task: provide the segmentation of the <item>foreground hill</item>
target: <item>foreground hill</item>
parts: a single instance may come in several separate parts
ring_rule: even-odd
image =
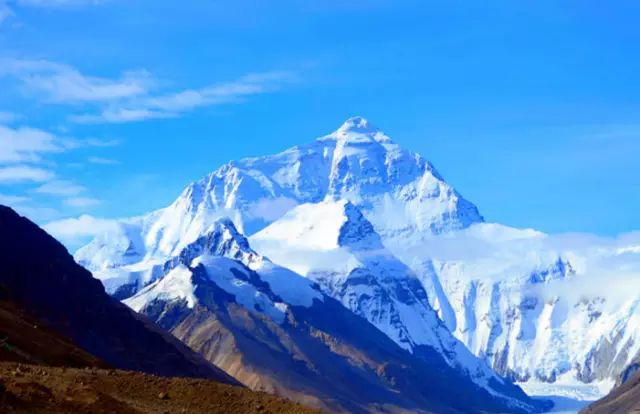
[[[317,412],[292,402],[234,385],[236,381],[208,363],[174,339],[105,294],[100,285],[86,271],[75,264],[62,246],[33,224],[7,208],[0,206],[0,376],[0,413],[144,413],[174,412],[179,413],[297,413],[303,414]],[[162,377],[131,371],[113,370],[118,366],[165,374],[211,378],[216,380]],[[103,341],[112,350],[99,345]]]
[[[46,413],[69,414],[85,413],[102,414],[186,413],[193,414],[206,413],[243,414],[247,413],[308,414],[319,412],[289,401],[258,392],[207,380],[159,377],[130,371],[110,370],[92,368],[88,369],[67,368],[0,363],[0,413]]]
[[[34,319],[22,309],[9,302],[0,300],[0,361],[71,367],[100,367],[105,368],[109,366],[94,356],[79,348],[65,337],[43,326],[39,321]]]
[[[106,294],[100,282],[92,277],[88,271],[76,264],[63,246],[32,222],[20,216],[8,207],[0,206],[0,301],[9,302],[31,316],[43,326],[66,338],[77,347],[115,368],[136,370],[159,375],[202,377],[233,384],[238,382],[209,363],[175,339],[151,323],[141,318],[128,308]]]

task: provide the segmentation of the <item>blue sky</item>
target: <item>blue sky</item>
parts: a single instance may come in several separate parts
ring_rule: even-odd
[[[110,218],[140,214],[169,204],[185,185],[232,159],[274,153],[334,130],[350,115],[363,115],[405,147],[421,153],[434,163],[445,178],[478,207],[487,220],[552,232],[581,231],[607,235],[640,229],[640,81],[640,30],[640,3],[633,1],[603,2],[589,1],[496,1],[480,3],[435,1],[246,1],[0,0],[0,202],[12,205],[41,224],[82,214]]]

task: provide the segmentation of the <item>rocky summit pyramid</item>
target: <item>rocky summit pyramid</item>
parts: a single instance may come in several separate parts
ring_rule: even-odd
[[[430,163],[419,155],[403,149],[362,117],[354,117],[349,119],[333,133],[319,138],[309,144],[292,148],[277,155],[232,161],[200,180],[190,184],[170,206],[141,217],[123,221],[118,230],[98,237],[88,245],[77,252],[76,259],[94,271],[129,265],[145,259],[164,258],[174,255],[207,231],[208,227],[219,217],[229,217],[243,234],[252,235],[280,217],[297,204],[318,202],[327,198],[348,200],[359,207],[383,237],[399,238],[417,233],[436,233],[465,228],[472,224],[484,221],[476,207],[465,199],[446,183]]]

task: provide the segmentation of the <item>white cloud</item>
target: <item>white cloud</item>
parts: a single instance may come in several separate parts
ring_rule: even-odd
[[[71,207],[79,208],[83,208],[92,207],[97,205],[101,203],[101,201],[95,198],[87,197],[75,197],[64,200],[65,204]]]
[[[106,107],[99,114],[86,114],[74,115],[69,118],[73,121],[80,123],[122,123],[153,119],[177,117],[182,113],[201,107],[227,104],[241,101],[251,96],[276,91],[285,83],[295,79],[295,75],[291,72],[280,71],[246,75],[232,82],[222,83],[212,85],[198,89],[188,89],[169,94],[142,97]]]
[[[71,218],[63,219],[51,222],[45,225],[44,229],[59,240],[68,245],[73,245],[90,237],[103,233],[109,232],[118,225],[116,220],[98,218],[88,215],[83,215],[77,218]]]
[[[125,72],[115,79],[103,77],[85,75],[71,66],[59,63],[43,60],[5,59],[0,62],[0,76],[10,76],[18,79],[27,90],[41,96],[46,100],[53,102],[73,104],[91,102],[106,102],[143,95],[147,93],[153,84],[149,73],[143,70]]]
[[[0,125],[0,184],[29,183],[42,183],[34,189],[32,194],[42,194],[68,198],[63,201],[65,205],[76,208],[85,208],[97,205],[101,201],[86,196],[80,197],[86,190],[86,188],[69,180],[56,179],[56,174],[47,167],[53,164],[44,158],[45,154],[59,153],[79,148],[112,146],[120,142],[115,140],[105,140],[93,138],[84,140],[69,138],[59,137],[49,132],[38,129],[25,127],[15,128]],[[34,206],[19,205],[25,214],[31,216],[50,218],[54,216],[54,209],[45,210]],[[90,160],[95,163],[110,163],[112,160],[92,156]],[[5,197],[5,201],[11,201],[13,206],[18,199],[14,197],[10,199]]]
[[[22,216],[26,217],[32,221],[37,222],[43,222],[52,220],[60,216],[60,212],[53,208],[49,207],[36,206],[28,205],[19,204],[11,206],[11,207]]]
[[[217,105],[226,103],[235,102],[244,97],[260,94],[276,90],[279,88],[281,83],[292,80],[295,76],[290,72],[265,72],[267,73],[252,74],[244,76],[237,80],[230,82],[217,84],[198,89],[189,89],[177,93],[150,98],[145,102],[148,107],[170,113],[181,112],[203,106],[212,105]]]
[[[69,65],[45,60],[5,59],[0,61],[0,76],[16,78],[27,92],[32,93],[36,98],[50,103],[89,106],[90,110],[85,113],[77,113],[68,117],[70,121],[81,123],[121,123],[163,118],[171,118],[200,107],[240,102],[249,97],[275,91],[281,88],[283,84],[295,80],[295,73],[288,71],[274,71],[249,74],[232,81],[213,84],[205,87],[188,89],[167,93],[158,93],[153,90],[157,84],[146,70],[125,71],[116,77],[95,76],[83,74],[77,69]],[[68,3],[72,0],[58,0],[51,3]],[[29,0],[38,3],[49,3],[42,0]]]
[[[477,278],[487,280],[517,280],[530,277],[532,271],[547,269],[559,259],[569,262],[576,275],[571,277],[542,284],[532,285],[529,293],[537,295],[547,301],[559,296],[575,303],[582,298],[606,297],[609,302],[616,303],[631,298],[640,288],[640,232],[625,233],[614,237],[604,237],[588,233],[570,233],[549,235],[528,229],[517,229],[491,223],[482,223],[461,231],[426,237],[419,241],[387,246],[406,263],[419,263],[423,258],[434,260],[437,272],[454,272],[457,277],[467,277],[471,280]]]
[[[153,111],[146,109],[109,108],[104,110],[98,114],[89,114],[71,115],[69,118],[70,121],[82,124],[107,123],[124,123],[131,122],[154,119],[159,119],[175,117],[177,115],[172,113],[159,111]]]
[[[84,140],[88,146],[97,147],[111,147],[115,146],[120,145],[122,141],[119,139],[107,139],[91,138],[87,138],[88,139]]]
[[[116,165],[120,164],[120,161],[112,159],[100,157],[89,157],[88,162],[93,164],[108,165]]]
[[[29,198],[24,196],[8,194],[0,194],[0,204],[11,206],[13,206],[21,204],[25,202],[29,201]]]
[[[12,208],[21,215],[26,217],[35,222],[49,221],[61,216],[60,214],[55,208],[34,205],[31,198],[22,195],[12,194],[0,194],[0,204],[8,206]]]
[[[78,139],[62,137],[57,136],[49,132],[39,129],[27,127],[22,127],[14,128],[6,126],[0,124],[0,163],[39,162],[44,154],[59,153],[78,148],[95,147],[104,147],[117,145],[120,141],[116,140],[103,140],[95,138],[83,139]]]
[[[64,143],[51,133],[38,129],[23,127],[16,129],[0,125],[0,162],[31,162],[40,160],[42,153],[51,153],[64,151],[65,147]]]
[[[35,192],[43,194],[63,196],[72,196],[77,195],[85,191],[87,189],[82,186],[66,180],[55,180],[46,183],[42,185],[35,189]]]
[[[0,184],[7,183],[12,183],[29,181],[34,182],[44,182],[54,178],[54,173],[48,170],[36,167],[21,165],[15,165],[17,166],[0,167]]]

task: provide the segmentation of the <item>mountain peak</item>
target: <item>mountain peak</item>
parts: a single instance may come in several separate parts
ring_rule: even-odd
[[[391,139],[382,132],[382,131],[372,124],[366,119],[360,116],[353,116],[355,117],[348,118],[339,128],[329,135],[317,139],[321,141],[333,140],[345,144],[355,144],[380,143],[391,143]]]
[[[380,130],[371,124],[368,120],[360,116],[354,116],[346,120],[339,128],[336,132],[345,134],[348,133],[374,134]]]
[[[194,258],[205,253],[237,260],[247,265],[261,261],[260,258],[251,248],[246,237],[237,230],[231,219],[227,218],[220,218],[213,223],[204,233],[201,237],[188,245],[180,252],[180,256],[187,264]]]

